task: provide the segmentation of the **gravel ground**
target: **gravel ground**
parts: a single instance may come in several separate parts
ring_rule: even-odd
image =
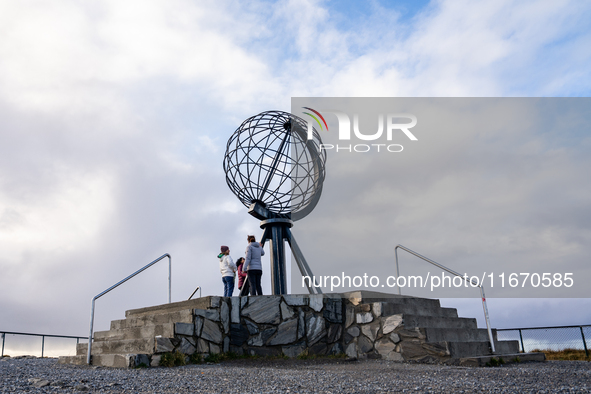
[[[60,393],[65,392],[126,393],[362,393],[387,393],[410,392],[439,393],[591,393],[591,363],[582,361],[550,361],[542,363],[523,363],[491,368],[471,368],[451,366],[398,363],[379,360],[347,361],[339,359],[311,360],[240,360],[211,365],[193,365],[171,368],[133,369],[129,370],[67,365],[59,365],[56,359],[25,357],[3,358],[0,362],[0,393],[27,392]]]

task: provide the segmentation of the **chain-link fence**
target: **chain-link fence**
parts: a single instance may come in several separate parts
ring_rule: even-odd
[[[583,326],[566,326],[527,328],[497,329],[497,336],[498,340],[517,340],[520,344],[520,350],[523,352],[528,352],[536,349],[558,351],[570,349],[584,350],[589,357],[589,349],[591,346],[591,325],[585,325]]]

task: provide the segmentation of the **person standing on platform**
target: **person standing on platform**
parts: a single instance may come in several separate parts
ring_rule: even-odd
[[[238,289],[241,290],[243,286],[245,279],[247,275],[246,271],[243,271],[243,265],[245,260],[242,256],[237,260],[236,265],[237,265],[238,285]]]
[[[237,268],[232,259],[230,255],[230,251],[228,246],[221,246],[221,252],[218,256],[220,261],[219,265],[222,276],[222,280],[224,285],[224,297],[231,297],[233,293],[234,288],[235,274]]]
[[[265,253],[261,245],[256,240],[255,236],[248,234],[247,239],[249,243],[246,249],[246,259],[242,270],[248,272],[248,281],[250,289],[250,295],[262,295],[261,281],[262,271],[262,265],[261,258]]]

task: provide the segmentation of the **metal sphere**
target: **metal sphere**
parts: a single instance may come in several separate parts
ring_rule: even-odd
[[[228,140],[223,165],[228,186],[247,208],[254,202],[260,202],[273,214],[297,220],[305,216],[314,208],[320,196],[325,173],[326,152],[320,150],[321,140],[317,131],[313,129],[313,138],[308,140],[308,125],[304,120],[287,112],[277,111],[268,111],[246,119]]]

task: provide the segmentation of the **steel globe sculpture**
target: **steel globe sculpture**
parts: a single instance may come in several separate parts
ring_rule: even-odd
[[[271,252],[271,273],[273,294],[285,294],[287,290],[284,241],[288,241],[302,275],[313,276],[290,230],[294,221],[301,219],[310,213],[316,205],[321,195],[325,172],[326,153],[320,149],[322,143],[319,133],[300,118],[289,113],[280,111],[268,111],[246,119],[231,136],[227,144],[223,165],[228,186],[241,202],[248,208],[251,215],[262,221],[261,226],[265,231],[261,240],[262,245],[269,239]],[[313,287],[307,287],[311,293],[321,293],[320,289]]]

